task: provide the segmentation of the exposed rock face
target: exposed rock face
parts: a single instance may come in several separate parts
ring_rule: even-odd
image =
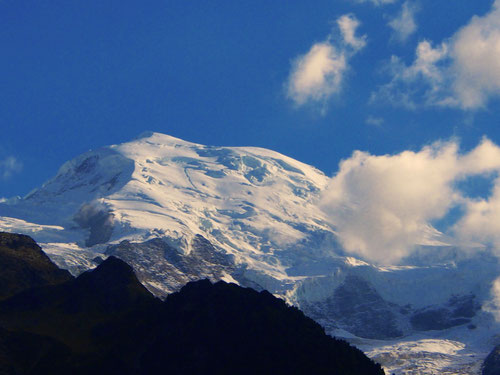
[[[404,306],[386,301],[369,281],[357,275],[348,274],[342,283],[333,290],[329,296],[318,302],[300,301],[300,307],[306,314],[330,329],[341,328],[363,338],[380,339],[393,339],[416,332],[435,330],[442,330],[462,325],[470,324],[480,309],[480,305],[477,301],[474,293],[460,296],[454,295],[445,303],[416,308],[409,304]]]
[[[456,326],[470,323],[472,318],[475,316],[477,311],[480,310],[480,306],[475,300],[475,295],[466,295],[464,296],[454,296],[443,306],[430,306],[426,308],[417,310],[411,317],[411,323],[413,328],[420,331],[435,330],[442,330]]]
[[[440,330],[471,323],[480,307],[474,294],[454,295],[445,303],[416,308],[410,305],[404,306],[385,300],[371,282],[359,274],[350,274],[348,268],[341,272],[348,272],[343,282],[332,291],[331,295],[322,300],[311,303],[300,301],[299,306],[309,316],[329,328],[341,328],[363,338],[376,339],[393,339],[419,331]],[[181,252],[178,246],[171,245],[167,240],[158,238],[142,243],[124,241],[119,244],[108,247],[106,253],[114,255],[133,265],[141,282],[154,294],[163,298],[170,293],[177,291],[187,282],[207,278],[214,282],[227,277],[239,282],[241,286],[251,287],[256,290],[265,290],[271,283],[265,278],[255,278],[253,274],[243,267],[238,267],[233,261],[233,257],[216,248],[200,234],[191,239],[188,253]],[[335,267],[334,264],[323,263],[310,265],[316,269]],[[311,272],[304,267],[299,272]],[[291,274],[297,271],[296,267],[291,269]]]
[[[180,253],[179,248],[171,246],[167,241],[158,238],[142,243],[135,243],[124,241],[117,245],[110,246],[107,250],[107,254],[116,256],[133,266],[140,280],[156,295],[164,297],[169,293],[177,291],[188,282],[207,278],[216,281],[233,272],[235,266],[230,257],[217,249],[201,235],[197,235],[192,240],[189,247],[191,251],[187,254]]]
[[[29,236],[7,233],[0,233],[0,262],[1,266],[0,279],[0,300],[4,299],[28,288],[57,284],[70,280],[73,277],[65,270],[59,269],[47,256],[35,242]]]
[[[347,330],[361,337],[383,339],[399,337],[403,335],[399,321],[398,306],[385,301],[373,287],[368,282],[357,276],[348,275],[340,286],[334,291],[333,295],[321,303],[301,306],[306,312],[310,316],[318,320],[332,319],[335,323],[337,327]]]

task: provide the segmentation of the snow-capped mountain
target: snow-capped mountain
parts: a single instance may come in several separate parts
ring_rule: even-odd
[[[200,241],[212,245],[214,254],[220,254],[232,268],[240,268],[241,277],[247,277],[263,287],[278,291],[286,284],[294,285],[296,277],[287,276],[286,269],[295,265],[298,257],[322,258],[321,252],[330,252],[335,247],[333,231],[315,204],[320,192],[328,182],[328,178],[318,170],[272,151],[256,148],[223,148],[202,146],[164,135],[155,133],[144,136],[132,142],[88,152],[63,165],[55,177],[23,199],[1,206],[1,216],[18,218],[38,225],[31,227],[35,238],[47,244],[49,252],[64,251],[71,243],[70,253],[77,247],[83,250],[82,256],[88,260],[87,248],[102,252],[110,244],[117,244],[106,251],[126,253],[122,248],[130,243],[146,242],[167,248],[184,259],[198,259],[194,254]],[[161,294],[178,289],[187,279],[175,283],[161,279],[162,270],[151,270],[148,265],[142,275],[146,285]],[[4,226],[22,227],[25,232],[31,224],[15,223],[13,219],[4,219]],[[217,276],[230,279],[234,269]]]
[[[475,373],[481,361],[494,346],[496,323],[485,308],[490,297],[491,282],[499,276],[498,260],[485,250],[474,257],[465,255],[443,235],[431,228],[418,257],[405,265],[380,267],[346,255],[337,239],[334,225],[317,205],[330,179],[319,170],[273,151],[250,147],[213,147],[191,143],[159,133],[148,133],[131,142],[87,152],[64,164],[55,177],[22,199],[13,199],[0,204],[0,230],[24,233],[33,236],[56,263],[76,274],[97,264],[108,255],[118,256],[133,266],[143,284],[155,294],[162,296],[177,290],[188,281],[202,278],[219,279],[270,291],[297,306],[321,323],[329,332],[349,338],[376,358],[392,372],[421,374],[426,372]],[[434,358],[412,371],[416,357],[423,358]],[[402,354],[395,359],[391,354],[397,346]]]

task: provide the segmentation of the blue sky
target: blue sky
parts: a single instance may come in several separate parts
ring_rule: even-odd
[[[0,197],[22,196],[54,175],[62,163],[87,150],[130,140],[145,130],[157,131],[202,144],[233,146],[258,146],[272,149],[317,167],[329,175],[337,173],[341,160],[350,158],[355,149],[374,155],[398,154],[406,150],[417,152],[433,142],[455,140],[460,146],[460,154],[473,150],[485,136],[495,144],[500,144],[500,114],[498,97],[500,92],[500,17],[492,0],[453,0],[440,2],[425,0],[337,0],[309,2],[233,1],[202,2],[172,1],[43,1],[1,0],[0,5],[0,130]],[[472,181],[461,183],[461,190],[483,191],[486,184]]]

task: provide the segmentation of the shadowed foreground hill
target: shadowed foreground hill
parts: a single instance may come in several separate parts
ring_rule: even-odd
[[[500,374],[500,345],[497,345],[490,353],[487,357],[484,362],[482,371],[482,375],[496,375]]]
[[[223,282],[212,284],[208,281],[190,282],[179,292],[171,295],[163,302],[153,297],[138,281],[131,267],[116,258],[110,257],[94,270],[56,285],[43,285],[20,292],[0,303],[0,374],[256,374],[383,374],[382,369],[357,349],[344,342],[327,336],[321,327],[298,310],[287,305],[267,292],[259,292]]]
[[[0,300],[4,299],[28,288],[46,285],[58,284],[70,280],[72,277],[68,271],[59,269],[47,256],[36,243],[35,241],[28,236],[0,232],[0,263],[1,267],[0,276]]]
[[[260,293],[248,288],[242,288],[234,284],[219,282],[212,284],[207,280],[187,284],[180,292],[169,296],[162,307],[162,319],[143,359],[143,366],[151,373],[160,373],[163,368],[167,373],[198,374],[214,373],[223,374],[384,374],[381,370],[359,350],[342,341],[327,336],[319,325],[296,308],[289,307],[281,300],[264,291]],[[162,353],[171,353],[172,358],[157,359],[162,358]]]

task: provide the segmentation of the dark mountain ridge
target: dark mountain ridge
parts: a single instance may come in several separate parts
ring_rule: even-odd
[[[189,283],[162,302],[147,291],[137,279],[131,267],[117,258],[110,257],[95,269],[84,273],[77,278],[69,277],[64,281],[54,282],[41,277],[32,286],[0,302],[0,374],[217,374],[384,374],[383,370],[360,351],[347,343],[327,336],[320,326],[297,309],[289,306],[266,291],[259,292],[223,282],[213,284],[207,280]],[[4,248],[15,247],[18,241],[29,241],[23,236],[2,234]],[[29,258],[39,251],[36,246],[25,246],[27,253],[26,267],[30,265]],[[14,283],[18,273],[9,273],[5,278]],[[57,268],[53,269],[54,280],[59,280],[61,274]],[[21,270],[24,257],[19,257],[18,265]],[[40,272],[47,276],[46,268]]]
[[[68,271],[60,269],[55,265],[36,243],[33,239],[25,235],[16,235],[0,232],[0,263],[2,267],[0,274],[0,300],[4,299],[29,288],[46,285],[55,285],[70,280],[72,277]]]
[[[483,364],[482,369],[482,375],[496,375],[500,374],[500,345],[497,345],[489,354],[486,358]]]

